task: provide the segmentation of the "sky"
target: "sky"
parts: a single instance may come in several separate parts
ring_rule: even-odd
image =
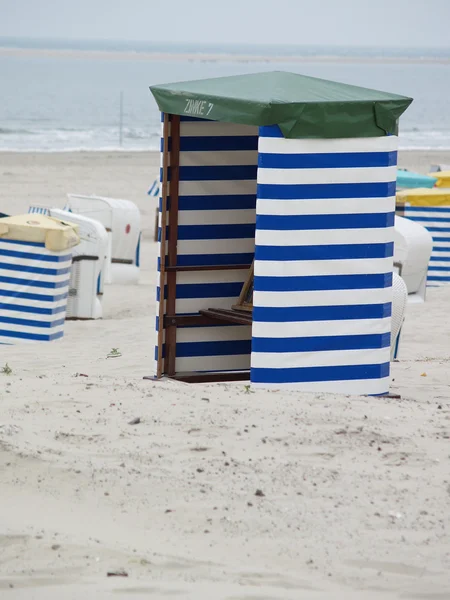
[[[450,47],[450,0],[0,0],[0,36],[18,37],[159,41],[168,42],[279,44],[358,46]]]

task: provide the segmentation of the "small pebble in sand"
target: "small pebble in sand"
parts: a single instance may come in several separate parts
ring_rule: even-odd
[[[265,495],[263,491],[259,489],[257,489],[255,493],[255,496],[260,497],[264,497]]]
[[[59,549],[60,549],[61,546],[58,544],[53,544],[51,547],[51,549],[55,551]]]
[[[119,570],[112,571],[108,571],[107,574],[108,577],[116,577],[114,576],[123,577],[128,577],[128,573],[123,569],[117,569]]]
[[[132,425],[136,425],[140,423],[141,423],[141,421],[140,417],[137,417],[133,419],[127,424]]]

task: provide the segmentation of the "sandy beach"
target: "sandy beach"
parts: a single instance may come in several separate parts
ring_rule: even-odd
[[[30,203],[64,206],[66,193],[92,193],[133,200],[141,210],[144,233],[141,279],[139,286],[107,286],[104,298],[104,319],[93,322],[67,322],[63,341],[48,344],[0,346],[0,371],[7,363],[12,373],[0,372],[0,598],[19,600],[178,598],[185,600],[361,600],[444,600],[450,597],[450,320],[450,287],[429,290],[426,305],[409,305],[398,362],[393,363],[392,392],[400,394],[401,400],[287,392],[250,391],[244,384],[193,385],[142,380],[152,369],[156,254],[153,231],[156,200],[146,193],[158,172],[158,153],[81,152],[77,153],[0,153],[0,211],[11,214],[25,213]],[[400,152],[399,165],[426,173],[431,164],[450,163],[450,152]],[[121,357],[106,358],[112,348],[119,348]],[[122,570],[128,575],[107,577]],[[140,424],[128,424],[139,416]]]

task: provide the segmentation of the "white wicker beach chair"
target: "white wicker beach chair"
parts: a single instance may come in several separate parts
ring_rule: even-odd
[[[398,354],[400,340],[401,330],[405,319],[405,315],[408,297],[408,291],[405,283],[401,277],[395,272],[393,274],[393,293],[392,306],[391,329],[391,361],[397,358]]]

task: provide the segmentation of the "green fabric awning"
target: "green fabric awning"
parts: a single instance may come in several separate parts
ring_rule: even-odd
[[[398,133],[398,119],[411,103],[412,98],[292,73],[275,71],[269,72],[159,85],[149,87],[160,109],[164,113],[189,116],[211,120],[258,126],[278,124],[285,138],[325,138],[378,137]]]

